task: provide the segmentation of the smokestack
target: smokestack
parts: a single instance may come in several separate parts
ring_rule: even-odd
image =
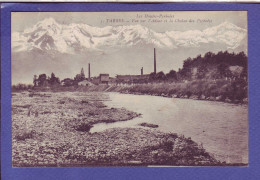
[[[143,75],[143,66],[141,69],[141,75]]]
[[[90,81],[91,76],[90,75],[90,62],[88,65],[88,78]]]
[[[154,47],[154,72],[156,75],[156,51]]]

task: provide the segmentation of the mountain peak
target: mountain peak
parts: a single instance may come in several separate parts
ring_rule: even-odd
[[[33,26],[32,30],[37,31],[40,29],[44,29],[45,30],[51,34],[56,33],[60,28],[61,30],[61,25],[59,23],[58,24],[54,18],[50,17],[51,18],[46,18],[39,22],[35,25]]]
[[[45,26],[56,24],[57,24],[56,20],[54,18],[50,17],[48,18],[46,18],[36,24],[46,25]]]
[[[226,21],[222,23],[215,27],[226,29],[224,30],[240,30],[244,31],[244,29],[234,24],[227,21]]]

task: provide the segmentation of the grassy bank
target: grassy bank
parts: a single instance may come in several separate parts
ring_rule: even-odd
[[[47,88],[41,87],[32,88],[31,91],[37,92],[87,92],[101,92],[105,91],[112,92],[117,92],[135,94],[142,94],[167,97],[186,98],[204,100],[218,101],[232,103],[248,103],[248,82],[243,79],[230,80],[220,79],[215,80],[207,79],[197,80],[182,82],[183,81],[169,82],[167,81],[163,82],[129,85],[118,85],[114,84],[106,85],[96,85],[85,87],[87,86],[72,86],[68,87],[60,86],[55,86]],[[15,90],[11,92],[24,92]]]
[[[170,83],[162,83],[146,84],[142,84],[130,86],[117,87],[117,86],[110,87],[108,90],[111,91],[115,91],[123,93],[140,94],[144,94],[151,95],[168,97],[185,98],[205,100],[220,101],[224,102],[239,103],[247,103],[248,99],[247,92],[248,88],[247,83],[243,80],[230,81],[228,80],[197,80],[195,81],[184,82]]]
[[[202,166],[209,165],[213,166],[220,165],[225,165],[206,152],[204,148],[188,138],[171,133],[163,133],[151,128],[119,128],[109,129],[105,131],[96,133],[90,133],[89,131],[92,125],[96,123],[103,122],[111,123],[111,122],[128,120],[141,115],[121,108],[108,108],[102,103],[109,100],[108,96],[99,92],[61,92],[57,93],[45,92],[37,92],[29,93],[23,92],[21,93],[13,93],[12,102],[12,159],[14,167],[33,166],[132,166],[165,165]]]

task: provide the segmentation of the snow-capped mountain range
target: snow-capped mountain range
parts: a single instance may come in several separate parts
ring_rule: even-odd
[[[185,47],[199,47],[209,43],[214,43],[223,45],[225,50],[233,50],[240,46],[247,38],[247,30],[239,27],[229,22],[225,22],[216,26],[201,30],[176,31],[156,32],[153,30],[141,25],[127,25],[117,26],[95,27],[85,24],[60,24],[52,18],[48,18],[39,22],[30,28],[26,29],[22,32],[12,32],[12,52],[30,51],[36,49],[46,51],[54,50],[63,53],[74,54],[80,52],[84,52],[84,50],[101,50],[108,47],[115,48],[115,47],[124,48],[138,46],[151,45],[157,48],[175,49]]]
[[[98,27],[94,27],[86,24],[60,24],[52,18],[47,18],[20,32],[16,32],[12,31],[12,84],[23,82],[31,83],[34,75],[38,75],[41,73],[51,74],[53,71],[60,79],[69,78],[73,78],[75,74],[79,73],[81,68],[87,69],[87,64],[91,62],[91,75],[97,76],[101,73],[109,73],[112,78],[117,74],[140,74],[140,67],[144,67],[144,73],[149,73],[153,71],[153,48],[156,47],[157,63],[157,67],[158,71],[168,72],[172,69],[177,70],[182,67],[183,61],[189,57],[195,57],[210,51],[214,53],[221,51],[238,52],[243,51],[247,54],[247,30],[228,22],[225,22],[216,26],[201,30],[174,31],[158,32],[141,25],[129,25]]]

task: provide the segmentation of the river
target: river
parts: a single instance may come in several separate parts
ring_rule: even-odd
[[[202,143],[204,148],[210,153],[214,155],[218,160],[225,161],[228,163],[248,163],[248,105],[238,105],[219,102],[194,100],[190,99],[166,98],[157,96],[137,95],[114,93],[109,93],[111,101],[103,102],[109,107],[121,108],[122,107],[142,114],[142,116],[128,121],[105,124],[107,123],[96,124],[91,130],[91,132],[95,132],[102,131],[109,128],[120,127],[138,127],[143,128],[138,124],[145,122],[159,125],[158,130],[166,132],[171,132],[181,134],[187,137],[191,137],[191,139],[200,144]]]

